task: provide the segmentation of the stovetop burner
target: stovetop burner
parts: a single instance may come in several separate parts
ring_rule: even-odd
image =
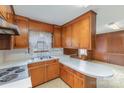
[[[23,66],[18,66],[7,68],[0,69],[0,85],[3,85],[8,83],[15,82],[15,81],[23,79],[29,77],[27,65],[21,65]]]
[[[7,75],[0,80],[0,82],[5,82],[10,81],[18,77],[18,74],[9,74],[11,75]]]
[[[6,72],[1,72],[0,75],[1,78],[3,76],[9,74],[9,71],[4,71]]]
[[[22,68],[23,69],[19,69],[14,72],[16,73],[20,73],[26,70]]]
[[[7,71],[13,71],[19,69],[21,67],[10,67],[12,68],[8,68]]]

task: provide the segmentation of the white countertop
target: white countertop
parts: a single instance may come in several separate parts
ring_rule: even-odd
[[[54,57],[50,59],[42,59],[44,60],[36,59],[32,60],[30,59],[26,59],[13,61],[5,62],[0,63],[0,69],[12,67],[17,66],[25,65],[38,62],[42,62],[55,59],[58,59],[58,57]]]
[[[79,72],[88,76],[96,78],[106,78],[114,76],[113,75],[112,69],[110,67],[97,63],[95,63],[91,61],[84,61],[77,59],[72,58],[64,56],[65,57],[60,57],[60,63],[61,63]]]
[[[0,88],[31,88],[32,86],[31,82],[31,78],[30,77],[20,80],[10,83],[6,84],[0,86]]]
[[[93,63],[92,61],[88,62],[90,61],[84,61],[77,59],[71,58],[67,56],[63,56],[65,55],[59,57],[55,57],[49,60],[57,59],[59,58],[60,63],[61,63],[81,73],[91,77],[98,78],[105,78],[113,76],[113,74],[112,69],[104,65],[102,65],[98,63]],[[40,62],[49,61],[47,60],[41,60],[37,59],[33,60],[28,59],[28,60],[15,61],[11,62],[6,62],[0,63],[0,69],[5,68],[16,66],[22,65],[26,65],[31,63]],[[24,88],[25,86],[25,88],[33,86],[31,85],[31,81],[30,77],[28,78],[14,82],[0,86],[1,87],[7,87],[22,88],[20,87]]]
[[[59,58],[60,63],[61,63],[81,73],[91,77],[100,78],[105,78],[113,76],[113,73],[111,68],[107,66],[97,63],[95,63],[91,61],[84,61],[77,59],[71,58],[68,56],[64,55],[59,57],[54,57],[51,59],[49,59],[49,60],[58,59]],[[37,59],[33,60],[28,59],[30,60],[15,61],[11,62],[5,62],[2,64],[0,64],[0,69],[10,67],[22,65],[26,65],[31,63],[40,62],[48,61],[48,60],[47,58],[47,60],[41,60]]]

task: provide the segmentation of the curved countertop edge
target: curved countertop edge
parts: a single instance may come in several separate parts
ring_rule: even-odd
[[[71,68],[72,69],[78,72],[80,72],[80,73],[90,77],[97,78],[97,79],[100,78],[109,78],[113,76],[113,74],[108,76],[97,76],[99,75],[95,76],[97,75],[92,75],[84,72],[74,67],[70,66],[69,65],[64,63],[60,61],[59,60],[60,63]]]

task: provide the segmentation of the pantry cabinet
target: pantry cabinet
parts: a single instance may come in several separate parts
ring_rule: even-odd
[[[94,48],[95,48],[95,42],[96,26],[96,13],[92,11],[90,11],[77,18],[66,24],[62,26],[63,30],[62,29],[63,38],[62,36],[63,41],[62,41],[64,49],[65,48],[70,48],[70,45],[66,44],[67,43],[65,42],[71,42],[68,44],[71,44],[71,48],[79,49],[77,48],[79,48],[91,50]],[[71,24],[71,29],[69,30],[65,30],[70,26]],[[67,37],[68,39],[68,36],[69,36],[70,40],[69,38],[69,41],[68,41]],[[71,33],[68,35],[67,36],[67,33]]]
[[[56,78],[59,77],[59,65],[58,60],[49,60],[51,61],[38,62],[32,63],[28,65],[29,71],[31,77],[32,87],[38,86],[39,85],[48,81]]]
[[[62,46],[62,31],[60,30],[62,30],[60,26],[54,26],[53,37],[53,47],[56,48],[61,48]]]

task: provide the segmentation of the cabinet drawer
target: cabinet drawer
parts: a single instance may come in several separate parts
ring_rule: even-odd
[[[56,60],[49,60],[51,61],[47,61],[46,64],[47,65],[52,64],[56,64],[54,63],[58,64],[58,61]]]
[[[45,62],[38,62],[34,63],[28,64],[29,69],[31,67],[33,67],[41,65],[45,65]]]
[[[86,76],[82,74],[76,71],[75,70],[75,75],[76,75],[81,78],[84,79],[85,77]]]

